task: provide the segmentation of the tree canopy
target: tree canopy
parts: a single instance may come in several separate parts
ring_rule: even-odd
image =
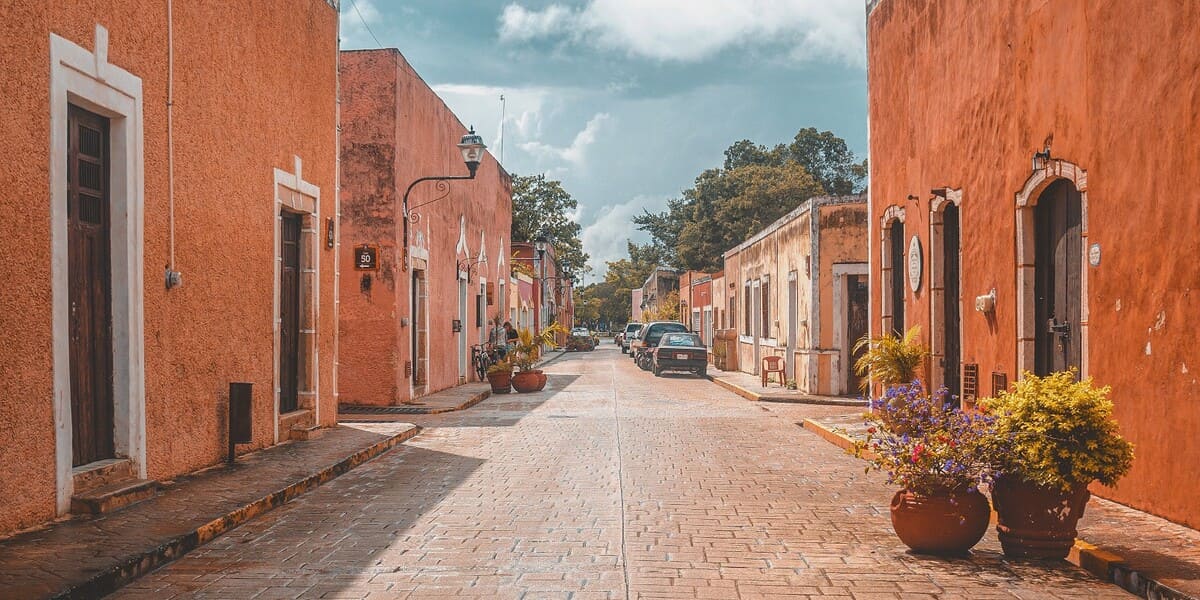
[[[581,275],[589,270],[587,263],[589,255],[583,251],[580,224],[571,219],[570,214],[578,208],[578,203],[562,186],[560,181],[547,179],[544,174],[529,176],[514,175],[512,180],[513,200],[512,241],[532,241],[543,235],[552,245],[562,269],[569,275]]]
[[[688,269],[713,271],[721,268],[723,253],[792,210],[811,197],[823,194],[850,194],[861,190],[867,173],[865,160],[860,162],[842,139],[828,131],[818,132],[814,127],[799,130],[791,144],[779,144],[771,148],[746,140],[735,142],[726,151],[723,166],[703,171],[679,198],[670,200],[665,211],[658,213],[645,212],[633,218],[638,228],[650,234],[652,242],[637,249],[655,255],[657,262]]]

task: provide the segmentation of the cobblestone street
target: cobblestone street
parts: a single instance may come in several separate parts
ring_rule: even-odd
[[[426,430],[405,444],[285,506],[235,530],[116,593],[117,598],[641,598],[1102,598],[1130,596],[1066,563],[1024,563],[1004,561],[992,531],[967,559],[936,559],[909,554],[892,532],[886,508],[893,492],[877,473],[863,474],[864,464],[796,425],[801,419],[847,413],[848,407],[753,403],[694,376],[675,375],[656,380],[606,342],[595,352],[569,354],[546,367],[550,386],[539,394],[495,396],[466,411],[411,418]]]

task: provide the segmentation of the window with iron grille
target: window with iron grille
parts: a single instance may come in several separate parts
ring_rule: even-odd
[[[962,401],[969,403],[973,403],[977,401],[978,397],[978,364],[970,363],[962,365]]]

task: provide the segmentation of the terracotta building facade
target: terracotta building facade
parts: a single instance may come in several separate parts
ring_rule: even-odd
[[[721,298],[713,301],[728,310],[729,325],[737,331],[736,362],[743,372],[758,374],[765,356],[783,356],[788,379],[794,379],[799,390],[812,394],[835,395],[856,395],[858,382],[852,371],[851,347],[866,332],[868,312],[867,214],[866,195],[814,197],[725,254]]]
[[[6,189],[3,199],[0,323],[7,335],[0,367],[0,438],[7,464],[0,474],[0,532],[8,532],[81,509],[72,503],[92,485],[129,485],[133,489],[217,463],[226,457],[230,382],[251,383],[251,440],[237,451],[266,447],[288,438],[294,425],[302,430],[335,423],[336,232],[326,226],[336,214],[336,118],[337,9],[324,0],[246,4],[235,11],[200,3],[134,1],[113,3],[8,3],[0,30],[6,46],[0,80],[5,102],[0,121],[7,148],[0,161]],[[257,52],[239,51],[252,42]]]
[[[512,243],[512,259],[517,266],[513,275],[528,285],[532,299],[531,310],[523,315],[519,323],[514,321],[514,326],[528,328],[536,335],[552,323],[557,323],[568,330],[574,325],[573,279],[571,275],[563,271],[557,259],[553,245],[544,241],[524,242]],[[557,335],[559,345],[566,344],[567,333]]]
[[[471,347],[488,341],[493,319],[508,315],[510,276],[511,179],[490,154],[485,153],[473,180],[425,181],[411,188],[407,229],[403,205],[404,192],[420,177],[469,175],[457,144],[468,130],[396,49],[343,51],[341,55],[341,260],[340,354],[339,358],[340,400],[344,404],[392,406],[478,378],[470,367]]]
[[[920,325],[933,352],[928,379],[961,394],[965,403],[994,394],[1025,374],[1073,369],[1110,388],[1121,432],[1136,445],[1133,469],[1114,489],[1094,487],[1096,493],[1194,527],[1200,526],[1199,484],[1193,474],[1200,457],[1196,329],[1200,204],[1189,197],[1200,174],[1200,147],[1186,136],[1200,129],[1196,100],[1200,91],[1200,4],[1160,0],[1130,3],[1079,0],[915,3],[885,0],[868,4],[871,221],[872,333]]]

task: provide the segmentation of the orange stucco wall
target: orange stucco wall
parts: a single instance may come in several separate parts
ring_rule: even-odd
[[[428,252],[427,260],[414,255],[414,266],[424,260],[429,288],[429,362],[428,385],[414,390],[405,366],[411,359],[411,272],[403,269],[402,197],[409,184],[419,177],[468,174],[457,144],[467,129],[395,49],[341,52],[342,260],[339,366],[340,402],[355,404],[394,404],[456,385],[459,381],[459,335],[466,336],[468,359],[471,345],[481,342],[481,328],[476,326],[476,299],[482,278],[494,287],[493,304],[486,306],[485,319],[507,314],[507,287],[510,283],[511,180],[490,154],[486,154],[474,181],[449,181],[443,190],[435,182],[420,183],[411,193],[408,204],[421,218],[410,227],[409,244]],[[459,318],[458,261],[469,261],[468,308],[462,334],[452,332],[452,320]],[[378,246],[380,268],[376,271],[354,271],[354,248],[362,244]],[[459,248],[460,234],[465,234],[465,248]],[[486,261],[477,265],[482,246]]]
[[[1110,385],[1122,433],[1137,445],[1133,471],[1114,489],[1096,488],[1105,496],[1195,527],[1200,526],[1200,481],[1193,476],[1200,455],[1197,365],[1196,327],[1200,207],[1190,196],[1200,175],[1200,147],[1187,137],[1200,128],[1200,34],[1200,4],[1166,0],[1132,3],[1115,0],[1016,0],[1008,3],[880,1],[868,17],[869,96],[873,250],[872,328],[880,333],[880,218],[890,205],[906,206],[905,239],[917,234],[928,250],[931,188],[961,188],[963,331],[963,361],[978,363],[982,380],[994,370],[1017,376],[1016,194],[1032,175],[1031,156],[1049,141],[1053,158],[1071,162],[1087,172],[1086,244],[1101,244],[1102,262],[1086,269],[1090,338],[1085,369],[1099,384]],[[928,286],[907,294],[906,319],[929,330]],[[973,298],[995,287],[998,301],[993,318],[973,311]]]
[[[166,478],[216,463],[224,457],[228,382],[253,382],[254,442],[242,450],[274,443],[273,319],[275,202],[273,168],[293,171],[293,155],[303,159],[303,177],[322,189],[322,215],[334,214],[336,11],[324,0],[277,0],[230,8],[206,3],[175,2],[175,256],[184,285],[168,291],[161,282],[169,256],[167,138],[167,19],[165,2],[127,0],[79,3],[3,2],[0,31],[0,95],[6,100],[0,123],[7,150],[0,157],[0,180],[7,191],[0,200],[7,218],[0,220],[4,257],[0,264],[0,325],[6,340],[0,351],[0,439],[6,466],[0,473],[0,532],[43,522],[55,515],[55,433],[53,428],[49,186],[50,71],[49,42],[52,32],[92,52],[97,23],[109,31],[108,62],[141,78],[143,88],[144,206],[144,320],[146,449],[148,477]],[[321,315],[333,315],[333,252],[319,253]],[[332,359],[320,363],[319,381],[324,423],[333,423]],[[319,354],[333,357],[333,319],[322,319],[318,326]]]

